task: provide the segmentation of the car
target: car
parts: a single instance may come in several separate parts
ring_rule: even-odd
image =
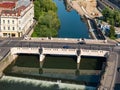
[[[120,72],[120,67],[119,68],[118,66],[117,71]]]
[[[81,41],[83,42],[78,42],[78,44],[85,44],[85,42]]]
[[[118,46],[120,46],[120,43],[115,44]]]
[[[63,46],[63,48],[67,49],[71,47],[69,46]]]

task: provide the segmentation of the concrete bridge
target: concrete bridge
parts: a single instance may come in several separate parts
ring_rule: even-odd
[[[17,47],[13,47],[15,48],[11,48],[11,50],[10,50],[12,55],[21,54],[38,54],[39,55],[39,59],[40,63],[42,63],[45,57],[45,55],[49,54],[50,55],[56,55],[71,56],[77,56],[77,60],[78,68],[76,69],[79,69],[79,65],[81,60],[81,56],[90,56],[101,57],[105,57],[109,56],[109,52],[108,51],[98,50],[92,50],[78,49],[70,49],[56,48],[33,48],[21,47],[23,48]],[[42,64],[41,67],[42,69]]]

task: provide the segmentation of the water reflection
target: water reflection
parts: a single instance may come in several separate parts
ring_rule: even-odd
[[[46,57],[43,64],[43,67],[40,68],[40,64],[38,55],[27,55],[21,54],[13,65],[10,66],[3,72],[7,75],[22,77],[27,77],[37,79],[47,80],[54,81],[61,80],[63,82],[80,84],[87,85],[97,86],[98,82],[99,82],[100,78],[99,74],[102,66],[102,64],[105,60],[104,58],[100,58],[90,57],[88,58],[82,57],[80,65],[80,69],[77,69],[77,58],[74,56],[56,56],[46,55]],[[99,66],[98,64],[99,62]]]

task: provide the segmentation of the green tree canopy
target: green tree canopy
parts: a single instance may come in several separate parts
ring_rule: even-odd
[[[58,18],[57,12],[57,8],[55,3],[51,0],[35,0],[34,3],[34,10],[35,8],[34,12],[35,14],[35,18],[38,22],[38,26],[37,24],[35,28],[34,27],[34,31],[32,35],[32,36],[37,37],[52,37],[50,36],[54,37],[57,36],[57,32],[60,26],[60,22]]]
[[[115,29],[113,25],[110,26],[110,31],[109,36],[111,39],[115,39]]]
[[[107,22],[111,25],[113,25],[119,27],[120,27],[120,11],[118,10],[110,10],[109,8],[105,8],[102,12],[103,16],[103,20],[106,22]]]

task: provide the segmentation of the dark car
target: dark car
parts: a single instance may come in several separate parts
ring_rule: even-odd
[[[120,67],[119,68],[118,66],[117,71],[120,72]]]
[[[78,42],[78,44],[85,44],[85,42]]]
[[[69,46],[63,46],[63,48],[67,49],[71,47]]]

